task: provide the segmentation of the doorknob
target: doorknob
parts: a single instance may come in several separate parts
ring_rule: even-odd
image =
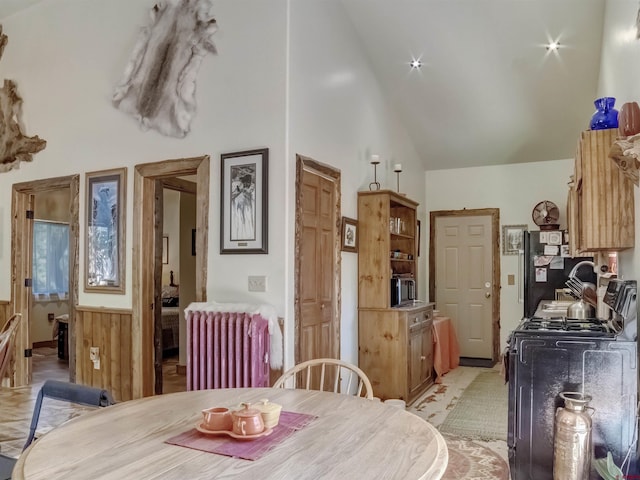
[[[491,293],[489,292],[485,292],[485,296],[486,298],[490,298],[491,297]]]

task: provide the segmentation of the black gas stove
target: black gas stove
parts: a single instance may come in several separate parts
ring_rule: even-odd
[[[563,317],[549,318],[537,317],[534,317],[523,320],[513,333],[524,335],[530,334],[535,335],[566,335],[596,337],[610,338],[615,336],[615,333],[608,323],[597,319],[569,320]]]

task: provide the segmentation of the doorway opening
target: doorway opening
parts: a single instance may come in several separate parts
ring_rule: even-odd
[[[194,245],[196,226],[196,203],[197,187],[193,176],[179,178],[163,179],[162,224],[161,229],[163,233],[162,240],[161,325],[162,365],[162,393],[172,393],[186,390],[186,350],[184,341],[186,333],[184,314],[185,307],[195,299],[193,295],[195,288],[196,251]]]
[[[78,243],[79,221],[78,215],[79,175],[14,184],[12,190],[12,269],[15,273],[12,283],[12,310],[22,314],[23,320],[16,336],[15,359],[15,370],[12,381],[13,387],[31,384],[33,380],[34,365],[63,361],[68,380],[75,383],[75,311],[78,299]],[[59,348],[53,338],[55,332],[60,343]],[[40,355],[54,358],[41,360]],[[34,362],[34,354],[39,356]]]
[[[132,283],[133,307],[132,356],[132,397],[137,398],[163,393],[163,331],[171,328],[163,328],[162,316],[164,209],[164,189],[179,191],[181,198],[192,197],[190,208],[186,200],[184,210],[180,199],[180,224],[185,210],[191,209],[195,228],[181,228],[174,241],[168,238],[169,254],[172,242],[180,245],[179,254],[180,279],[174,278],[174,284],[178,286],[180,316],[184,315],[184,308],[193,301],[206,301],[207,252],[209,199],[209,156],[179,159],[136,165],[134,175],[133,254],[133,279]],[[193,258],[193,277],[181,273],[188,261],[184,256],[191,257],[192,249],[195,254]],[[184,319],[180,317],[178,342],[184,342],[186,335],[182,331]],[[171,282],[169,267],[168,287]]]

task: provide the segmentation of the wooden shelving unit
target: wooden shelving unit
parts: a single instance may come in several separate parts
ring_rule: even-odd
[[[381,399],[396,398],[411,402],[433,383],[433,339],[432,335],[433,305],[424,303],[404,308],[390,308],[390,288],[392,275],[412,276],[417,283],[417,222],[416,211],[418,203],[404,196],[388,190],[358,193],[359,255],[358,259],[359,331],[359,365],[371,380],[375,395]]]

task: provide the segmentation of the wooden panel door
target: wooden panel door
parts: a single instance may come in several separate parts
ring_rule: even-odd
[[[334,317],[336,294],[334,284],[334,270],[335,266],[333,250],[336,231],[334,182],[322,176],[304,169],[301,186],[302,192],[301,199],[302,221],[301,240],[300,299],[301,312],[300,325],[300,356],[297,360],[298,363],[312,358],[336,358],[337,346],[333,344],[336,337]]]
[[[436,223],[436,305],[439,310],[452,319],[459,339],[461,356],[473,358],[493,358],[492,322],[494,317],[492,294],[493,281],[492,218],[488,216],[452,216],[450,217],[438,217]]]

